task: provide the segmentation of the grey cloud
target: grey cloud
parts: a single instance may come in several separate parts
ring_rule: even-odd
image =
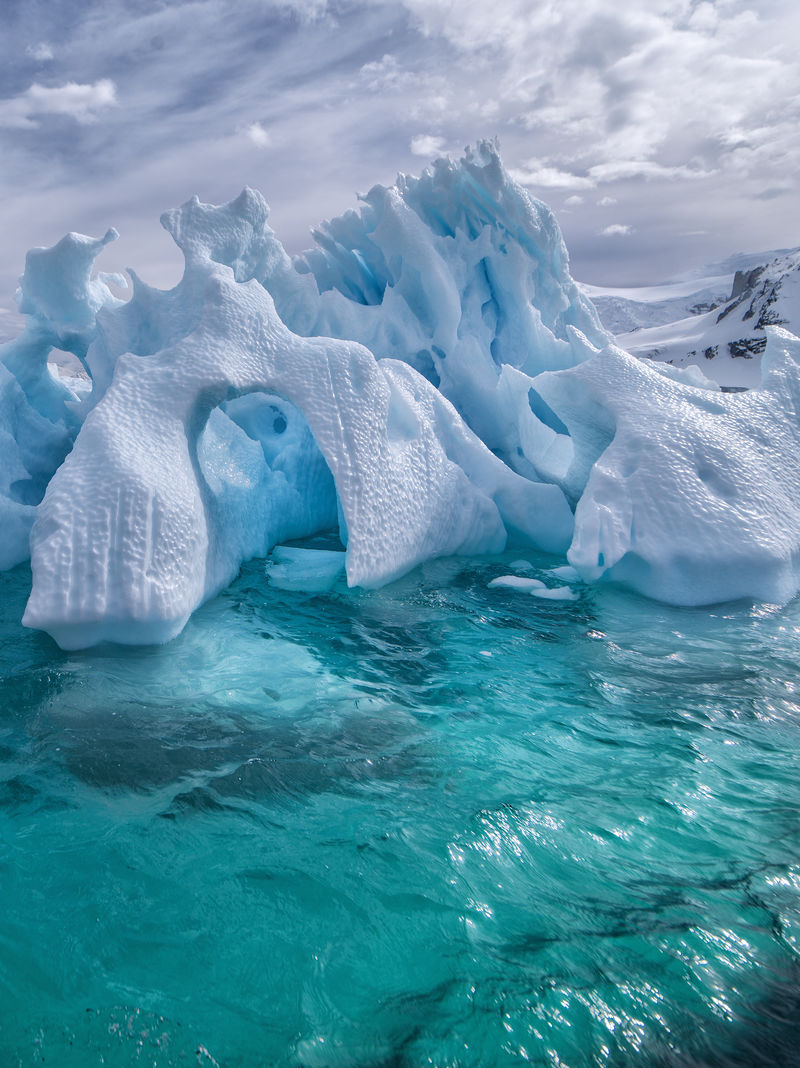
[[[123,237],[103,258],[109,271],[132,262],[146,280],[167,285],[180,266],[158,224],[159,213],[197,193],[205,200],[230,200],[245,183],[260,187],[273,207],[273,226],[293,251],[305,246],[309,227],[354,205],[354,193],[425,164],[413,149],[464,145],[481,137],[498,135],[506,164],[539,196],[559,198],[598,186],[598,195],[563,220],[575,271],[588,281],[657,279],[673,269],[742,248],[795,245],[777,190],[794,185],[799,153],[793,101],[800,88],[791,42],[799,36],[800,16],[771,0],[759,5],[758,39],[743,19],[746,5],[730,0],[715,36],[669,14],[666,4],[626,10],[610,0],[563,0],[556,6],[533,0],[464,0],[454,21],[450,0],[239,0],[172,0],[51,0],[46,6],[9,2],[0,68],[0,98],[22,101],[34,82],[47,90],[114,82],[117,102],[81,125],[74,114],[39,112],[18,128],[0,129],[0,220],[5,238],[0,270],[0,305],[8,306],[28,245],[55,241],[68,228],[100,233],[114,223]],[[610,194],[632,232],[619,244],[597,236],[610,223],[608,210],[593,203]],[[25,51],[43,40],[53,44],[53,59],[44,66]]]
[[[601,71],[605,70],[629,53],[634,45],[644,39],[644,33],[642,29],[610,12],[601,12],[591,16],[579,29],[574,47],[567,53],[564,64],[567,69],[585,67]]]
[[[796,191],[789,185],[783,185],[781,186],[775,186],[767,188],[755,194],[756,199],[768,201],[783,197]]]

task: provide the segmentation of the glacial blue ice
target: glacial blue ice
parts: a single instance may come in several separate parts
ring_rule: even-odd
[[[311,593],[322,593],[331,589],[344,571],[345,564],[344,553],[340,551],[315,548],[305,548],[286,546],[278,546],[272,551],[267,576],[270,584],[280,589]]]
[[[50,373],[47,357],[54,348],[71,353],[82,363],[95,333],[96,313],[104,306],[121,306],[105,282],[126,283],[120,276],[90,276],[94,260],[103,247],[119,235],[112,228],[99,241],[70,232],[52,248],[30,250],[18,293],[19,310],[27,317],[24,331],[18,338],[0,347],[0,569],[5,570],[28,558],[30,531],[38,505],[52,476],[70,450],[80,424],[76,393]]]
[[[459,161],[439,160],[419,178],[400,176],[393,188],[374,187],[359,208],[318,227],[315,250],[291,259],[268,224],[269,210],[261,194],[249,189],[221,208],[191,200],[161,218],[186,259],[183,277],[172,291],[153,289],[131,272],[132,292],[127,303],[113,296],[104,275],[92,276],[92,263],[114,232],[97,241],[71,233],[54,247],[29,252],[19,298],[26,331],[0,351],[0,568],[31,558],[33,585],[23,622],[49,632],[66,649],[104,642],[163,643],[179,633],[194,609],[233,580],[243,561],[326,531],[339,533],[347,583],[371,588],[390,582],[429,559],[455,554],[495,554],[514,544],[559,555],[563,577],[619,582],[648,596],[679,604],[711,603],[744,596],[784,603],[800,588],[800,339],[773,327],[760,389],[725,395],[703,376],[639,361],[616,346],[569,275],[566,249],[553,214],[508,178],[494,146],[484,142]],[[272,580],[288,589],[327,589],[340,575],[342,557],[312,560],[296,550],[278,549]],[[54,348],[72,353],[92,382],[88,391],[53,375],[46,360]],[[574,596],[568,586],[531,592],[555,599]]]

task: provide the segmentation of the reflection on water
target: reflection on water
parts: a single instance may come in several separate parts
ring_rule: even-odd
[[[791,1065],[800,1049],[800,682],[800,609],[740,604],[708,610],[669,609],[610,589],[582,589],[576,601],[548,601],[487,583],[508,570],[518,553],[503,558],[435,561],[383,591],[349,591],[343,583],[319,597],[270,588],[260,562],[249,564],[232,587],[197,613],[181,636],[165,647],[63,653],[47,638],[19,626],[31,575],[24,567],[0,577],[0,1064],[389,1066],[446,1065]],[[551,558],[529,558],[545,582]]]

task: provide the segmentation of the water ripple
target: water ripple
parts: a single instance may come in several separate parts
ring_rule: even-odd
[[[286,1066],[368,1068],[533,1064],[577,1068],[795,1065],[800,1044],[800,607],[737,605],[707,610],[666,608],[609,588],[583,589],[571,603],[539,600],[487,584],[519,558],[435,561],[385,590],[296,595],[268,587],[259,561],[248,565],[232,587],[197,613],[179,639],[164,648],[62,653],[46,638],[18,626],[31,576],[24,567],[0,576],[0,1064]],[[530,556],[527,574],[547,581],[552,558]]]

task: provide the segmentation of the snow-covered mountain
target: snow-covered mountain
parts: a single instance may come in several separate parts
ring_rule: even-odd
[[[766,346],[766,325],[784,325],[795,330],[800,326],[800,248],[749,254],[739,254],[697,270],[671,282],[648,287],[616,289],[584,285],[583,290],[594,303],[605,326],[615,334],[620,345],[634,355],[680,366],[694,365],[724,386],[754,386],[760,381],[760,355]]]
[[[581,283],[580,287],[594,304],[604,326],[617,336],[646,328],[663,325],[708,311],[724,302],[731,291],[731,273],[726,273],[699,278],[686,279],[643,287],[610,288]]]

